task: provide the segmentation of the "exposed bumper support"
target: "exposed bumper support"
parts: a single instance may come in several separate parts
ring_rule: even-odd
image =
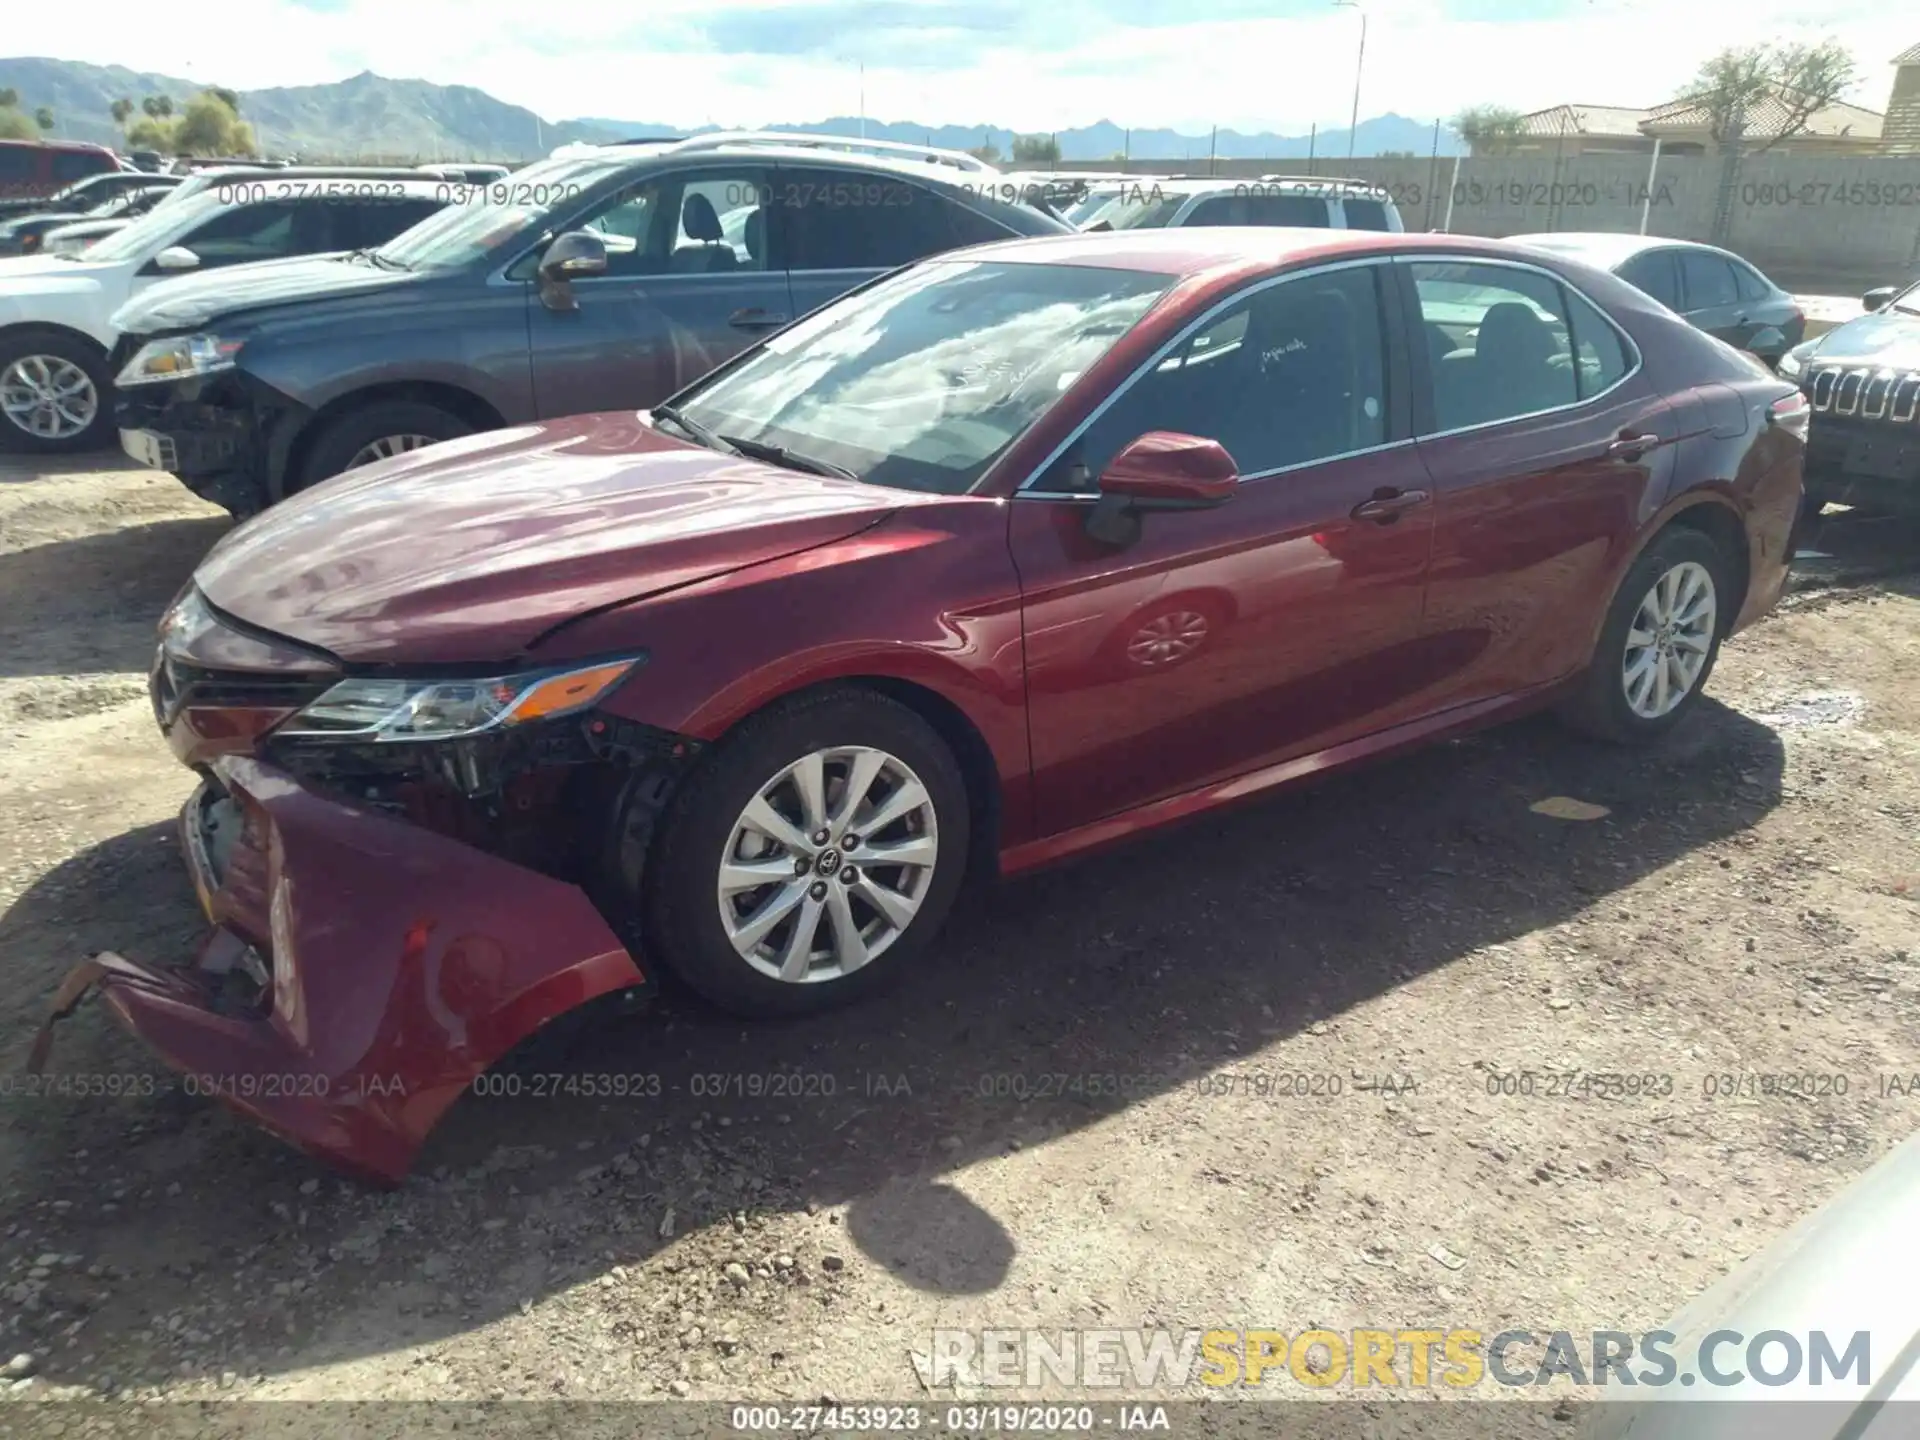
[[[598,996],[645,985],[643,974],[582,890],[422,829],[322,798],[259,762],[235,757],[215,762],[216,781],[198,789],[181,816],[189,871],[213,929],[190,964],[155,967],[105,953],[80,964],[67,978],[33,1050],[36,1069],[48,1058],[52,1025],[91,991],[199,1092],[209,1094],[315,1156],[381,1183],[402,1180],[431,1128],[471,1081],[544,1023]]]

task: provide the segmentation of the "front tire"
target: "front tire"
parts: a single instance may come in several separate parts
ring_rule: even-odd
[[[652,953],[690,987],[720,1007],[746,1017],[808,1014],[871,995],[905,972],[933,940],[962,882],[970,836],[966,786],[956,758],[935,730],[910,708],[875,692],[849,688],[823,691],[780,704],[744,722],[697,769],[672,802],[648,877],[645,926]]]
[[[1578,688],[1563,708],[1563,716],[1577,730],[1614,743],[1647,743],[1667,733],[1696,705],[1715,664],[1723,634],[1738,605],[1726,587],[1728,558],[1708,536],[1689,528],[1672,528],[1656,537],[1630,567],[1616,591],[1591,662]]]
[[[378,401],[349,410],[329,422],[312,443],[288,492],[301,490],[347,470],[446,440],[473,434],[473,427],[459,417],[432,405],[415,401]]]
[[[0,336],[0,448],[35,454],[76,453],[106,447],[114,433],[111,398],[111,378],[106,369],[106,357],[98,348],[76,336],[51,332],[24,331]]]

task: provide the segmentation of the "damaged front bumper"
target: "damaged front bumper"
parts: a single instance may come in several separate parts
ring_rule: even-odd
[[[255,513],[280,495],[294,431],[308,413],[269,387],[235,371],[122,387],[116,391],[115,416],[122,450],[138,463],[171,473],[194,493],[240,517]],[[117,370],[148,337],[125,336],[110,362]]]
[[[595,998],[647,984],[637,964],[582,889],[398,819],[335,802],[249,757],[223,757],[180,817],[189,871],[213,930],[189,964],[160,967],[102,954],[72,971],[34,1048],[33,1067],[46,1063],[53,1024],[91,992],[190,1083],[306,1151],[377,1183],[400,1182],[434,1124],[472,1081],[543,1024]]]

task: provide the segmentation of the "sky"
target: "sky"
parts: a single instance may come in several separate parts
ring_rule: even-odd
[[[146,0],[89,0],[83,27],[62,6],[12,4],[0,40],[10,53],[114,64],[242,89],[331,82],[359,72],[476,86],[552,120],[588,116],[679,125],[753,125],[862,113],[880,120],[1002,125],[1033,132],[1099,121],[1204,133],[1209,126],[1291,134],[1345,124],[1351,109],[1363,14],[1366,30],[1359,113],[1439,118],[1483,102],[1530,110],[1561,102],[1650,106],[1670,97],[1716,49],[1760,40],[1838,39],[1854,52],[1862,80],[1848,99],[1881,110],[1892,83],[1891,57],[1920,39],[1920,10],[1878,0],[1454,0],[1361,0],[1361,9],[1327,0],[653,0],[627,5],[481,0],[196,0],[159,22]]]

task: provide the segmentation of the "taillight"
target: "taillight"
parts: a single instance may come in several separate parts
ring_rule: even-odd
[[[1771,424],[1787,431],[1803,441],[1807,439],[1811,410],[1805,395],[1797,390],[1776,400],[1769,405],[1768,417]]]

